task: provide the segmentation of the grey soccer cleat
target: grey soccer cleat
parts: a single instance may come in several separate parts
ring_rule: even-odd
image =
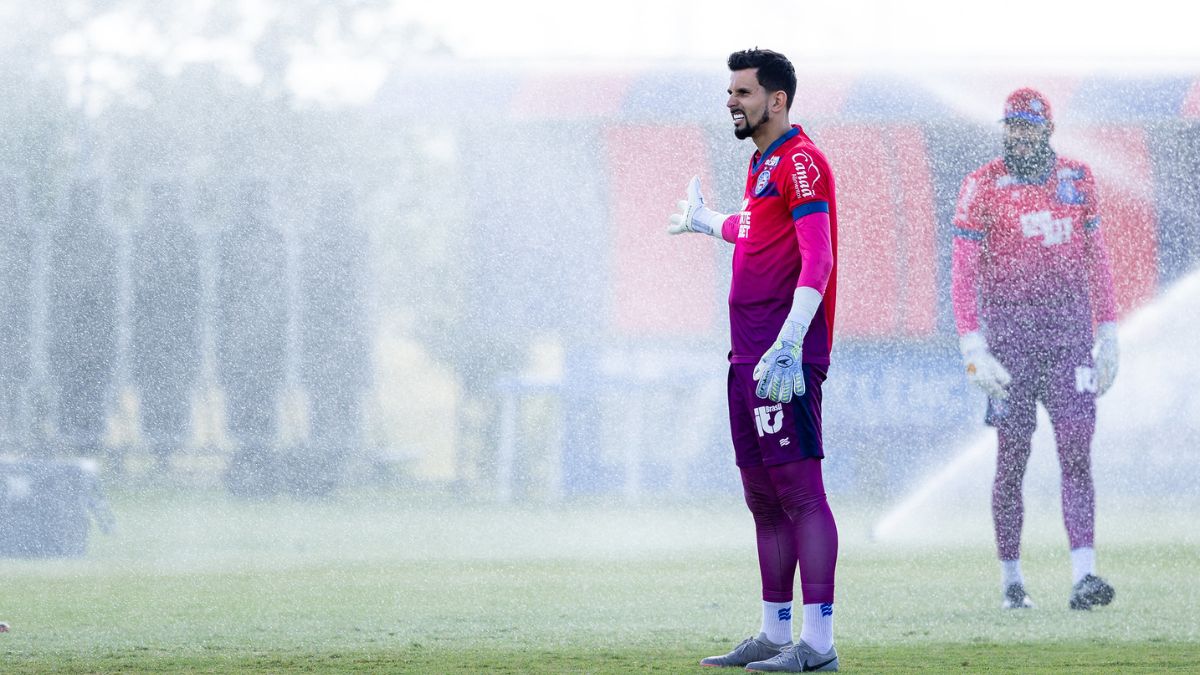
[[[783,650],[792,647],[791,642],[781,645],[777,645],[767,640],[764,633],[760,633],[757,637],[746,638],[731,651],[725,655],[708,657],[701,660],[699,665],[713,667],[743,667],[750,663],[771,658],[777,655]]]
[[[819,653],[805,642],[801,640],[793,646],[788,647],[772,658],[747,664],[746,670],[756,672],[821,672],[838,671],[839,667],[838,657],[835,649],[832,645],[827,653]]]
[[[1034,604],[1021,583],[1013,583],[1008,585],[1004,593],[1002,604],[1002,609],[1015,609],[1032,608]]]
[[[1115,596],[1115,589],[1103,579],[1088,573],[1077,583],[1073,586],[1069,604],[1071,610],[1089,610],[1094,606],[1101,606],[1109,604]]]

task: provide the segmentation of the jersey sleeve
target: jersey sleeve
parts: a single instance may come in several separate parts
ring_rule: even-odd
[[[780,163],[787,169],[783,180],[787,183],[781,187],[794,222],[808,215],[821,212],[828,213],[831,200],[832,183],[830,170],[824,157],[810,148],[800,147],[794,150],[789,157]]]
[[[737,213],[729,216],[722,222],[720,235],[723,240],[731,244],[736,242],[737,234],[743,217],[741,213]]]
[[[782,191],[787,200],[787,205],[792,217],[802,262],[797,287],[808,286],[824,294],[833,265],[831,226],[829,218],[830,204],[832,200],[832,175],[825,157],[809,148],[801,146],[794,149],[788,158],[781,162],[786,169]]]
[[[824,295],[834,264],[831,233],[831,225],[828,212],[816,211],[800,217],[794,221],[795,229],[802,262],[800,273],[797,280],[797,287],[810,287]]]
[[[953,310],[957,331],[961,335],[973,332],[979,329],[977,298],[979,285],[979,261],[986,232],[979,216],[979,175],[973,174],[963,182],[956,208],[953,223],[952,263],[951,268],[951,291]]]
[[[980,194],[979,187],[982,178],[976,174],[972,174],[965,179],[961,188],[954,215],[953,222],[954,236],[980,242],[984,239],[986,231],[980,217]]]

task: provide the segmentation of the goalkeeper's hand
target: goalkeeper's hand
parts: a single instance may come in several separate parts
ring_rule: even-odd
[[[689,232],[696,232],[706,234],[718,238],[722,238],[722,223],[728,216],[711,210],[705,207],[703,198],[700,192],[700,180],[698,176],[694,176],[689,182],[686,191],[686,199],[678,201],[677,205],[679,212],[671,215],[668,233],[674,235]]]
[[[961,336],[960,347],[968,379],[973,384],[979,387],[991,398],[1002,400],[1007,399],[1008,395],[1006,388],[1011,381],[1011,376],[1003,366],[990,352],[982,334],[977,331]]]
[[[803,396],[806,389],[802,364],[802,346],[807,326],[795,321],[787,320],[784,325],[777,339],[760,359],[753,372],[753,379],[758,382],[756,393],[758,397],[781,403],[785,403]]]
[[[1109,390],[1115,379],[1118,369],[1119,353],[1117,337],[1117,326],[1115,322],[1104,322],[1097,326],[1093,355],[1096,374],[1096,395],[1101,396]]]

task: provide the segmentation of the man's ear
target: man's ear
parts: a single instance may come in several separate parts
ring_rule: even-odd
[[[772,112],[781,112],[787,110],[787,94],[783,90],[772,92],[772,99],[771,104]]]

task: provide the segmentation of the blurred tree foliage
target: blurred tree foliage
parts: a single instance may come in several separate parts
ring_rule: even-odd
[[[426,28],[391,17],[389,0],[272,0],[250,6],[235,0],[216,0],[205,7],[145,0],[45,0],[39,3],[5,3],[0,9],[0,63],[0,116],[0,170],[27,185],[30,217],[36,222],[52,222],[70,184],[81,178],[100,178],[107,187],[113,219],[139,222],[145,186],[158,179],[180,180],[217,211],[196,216],[217,223],[225,215],[210,197],[248,178],[268,180],[280,203],[280,219],[299,218],[329,181],[354,184],[355,210],[369,237],[370,279],[377,281],[368,298],[376,313],[396,317],[399,329],[455,374],[461,385],[460,431],[466,463],[479,463],[494,435],[493,380],[514,367],[520,340],[486,307],[486,296],[471,291],[489,283],[474,256],[486,254],[487,246],[466,245],[472,234],[466,198],[455,177],[458,149],[452,126],[400,118],[376,107],[302,100],[290,84],[298,56],[333,51],[341,58],[383,64],[391,78],[412,58],[433,59],[449,55],[449,49]]]

